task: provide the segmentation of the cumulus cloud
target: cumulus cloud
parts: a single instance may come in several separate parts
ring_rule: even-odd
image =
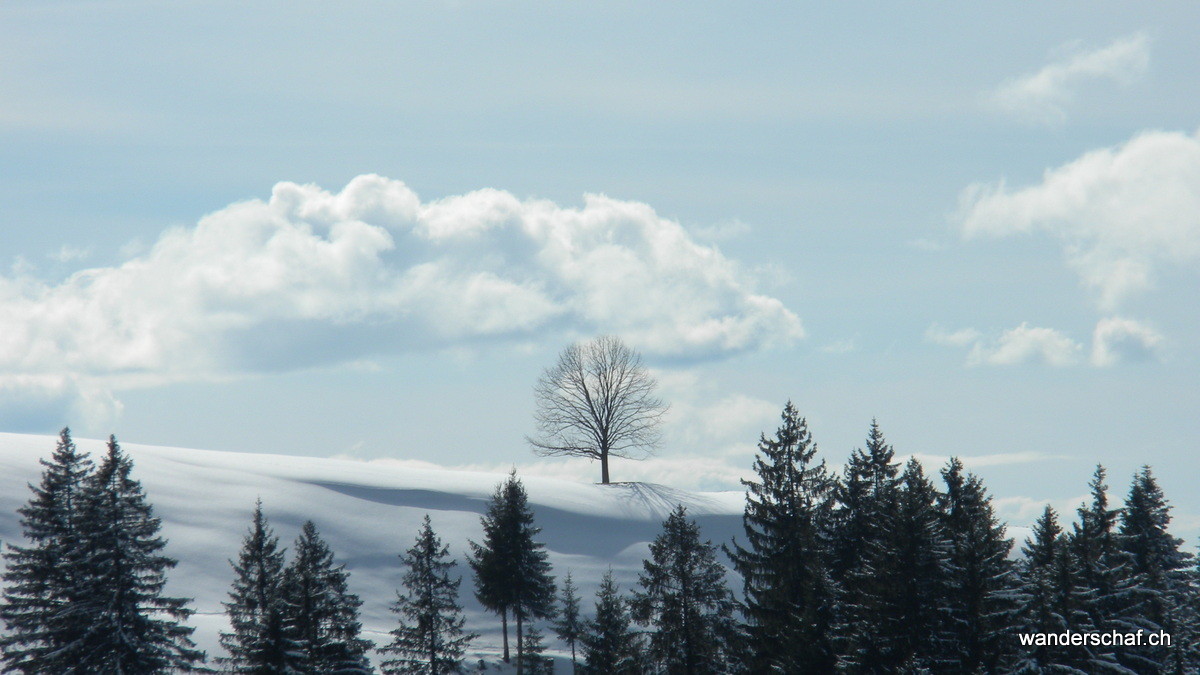
[[[1157,350],[1163,342],[1162,336],[1150,327],[1133,320],[1116,317],[1102,319],[1097,325],[1094,332],[1091,359],[1092,364],[1098,366],[1109,366],[1121,361],[1144,361],[1154,358]]]
[[[1080,89],[1090,81],[1108,80],[1127,85],[1145,72],[1149,63],[1149,40],[1145,34],[1138,33],[1119,39],[1100,49],[1074,53],[1068,57],[1049,64],[1036,72],[1007,81],[991,93],[991,99],[1002,110],[1028,120],[1044,123],[1062,123],[1067,117],[1066,109],[1072,103]]]
[[[1163,265],[1193,265],[1200,260],[1200,135],[1171,132],[1146,132],[1117,147],[1092,151],[1061,167],[1047,170],[1040,184],[1013,190],[1003,182],[971,185],[961,194],[958,220],[965,237],[1002,237],[1034,232],[1046,232],[1060,239],[1069,265],[1077,272],[1085,286],[1093,290],[1102,309],[1114,310],[1126,297],[1153,287],[1155,269]]]
[[[1053,366],[1069,366],[1079,362],[1082,351],[1081,345],[1059,331],[1049,328],[1029,326],[1026,322],[1017,327],[1006,331],[992,345],[976,342],[969,353],[967,361],[968,365],[1014,365],[1026,363],[1042,363]]]
[[[660,217],[647,205],[588,194],[579,209],[487,189],[424,203],[401,181],[365,174],[337,193],[287,182],[275,186],[269,199],[236,203],[205,216],[193,227],[171,229],[121,265],[80,271],[59,284],[41,281],[24,268],[0,278],[0,314],[6,321],[0,340],[0,385],[16,391],[38,377],[85,383],[101,390],[340,362],[422,346],[452,347],[495,338],[536,339],[544,334],[615,332],[647,354],[691,358],[720,355],[784,344],[804,336],[801,322],[779,300],[756,292],[747,274],[717,250],[694,241],[679,223]],[[95,400],[98,411],[110,405],[104,397],[78,395],[77,401]]]
[[[969,328],[951,332],[935,324],[925,331],[926,341],[948,347],[968,349],[967,366],[1008,366],[1030,363],[1039,363],[1059,367],[1083,364],[1084,346],[1057,329],[1031,326],[1023,323],[1017,327],[1003,332],[998,338],[988,339],[979,331]],[[1131,362],[1151,360],[1157,356],[1164,338],[1148,325],[1131,319],[1116,317],[1100,319],[1094,328],[1090,356],[1087,362],[1094,367],[1107,367],[1123,361]]]

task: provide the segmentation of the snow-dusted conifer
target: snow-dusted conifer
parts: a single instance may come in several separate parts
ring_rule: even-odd
[[[1050,506],[1046,506],[1044,512],[1034,524],[1022,550],[1023,555],[1018,564],[1018,583],[1014,596],[1018,606],[1013,619],[1014,633],[1033,634],[1061,634],[1079,629],[1081,619],[1086,620],[1081,609],[1083,603],[1071,555],[1066,546],[1066,539],[1055,512]],[[1018,645],[1011,672],[1023,675],[1033,675],[1045,673],[1084,673],[1075,666],[1084,663],[1083,653],[1077,647],[1047,644],[1024,647]]]
[[[816,447],[805,423],[789,400],[782,413],[782,422],[773,439],[762,435],[753,467],[758,478],[742,483],[748,488],[743,519],[746,542],[744,546],[735,541],[728,552],[743,580],[746,642],[752,672],[829,673],[835,661],[832,633],[836,593],[829,569],[830,549],[828,536],[834,484],[823,463],[815,460]]]
[[[1079,626],[1079,630],[1103,632],[1115,630],[1123,633],[1138,630],[1137,622],[1131,611],[1139,599],[1138,594],[1131,581],[1128,555],[1121,547],[1117,530],[1120,509],[1109,509],[1105,469],[1098,465],[1089,484],[1092,500],[1078,509],[1078,519],[1069,538],[1069,545],[1084,598],[1083,609],[1087,619]],[[1116,669],[1127,651],[1124,646],[1084,648],[1085,657],[1079,665],[1084,671],[1093,672]]]
[[[633,630],[627,600],[621,596],[610,569],[603,578],[597,590],[594,616],[586,622],[584,631],[580,639],[585,662],[584,672],[590,675],[639,675],[644,672],[641,662],[642,649],[640,637]]]
[[[913,459],[905,467],[890,528],[881,542],[865,553],[862,578],[868,582],[861,605],[856,608],[855,632],[850,635],[851,649],[843,665],[850,672],[919,672],[944,669],[952,646],[945,620],[949,565],[949,545],[936,507],[937,491],[926,477],[919,462]]]
[[[1150,468],[1146,465],[1135,475],[1125,502],[1119,530],[1119,541],[1127,557],[1127,573],[1132,587],[1133,601],[1130,609],[1135,621],[1148,632],[1164,631],[1174,637],[1171,646],[1152,646],[1148,644],[1133,647],[1124,654],[1123,664],[1139,672],[1169,673],[1186,671],[1189,649],[1195,628],[1191,615],[1192,573],[1193,555],[1181,550],[1182,540],[1169,533],[1170,507]]]
[[[978,477],[964,473],[963,462],[953,457],[941,473],[946,490],[939,496],[939,505],[946,535],[949,541],[949,577],[946,591],[948,628],[952,641],[947,656],[952,667],[961,672],[997,672],[1012,650],[1011,620],[1015,607],[1013,590],[1015,585],[1013,566],[1008,557],[1013,542],[1005,535],[1005,526],[996,518],[989,495]]]
[[[299,655],[295,662],[296,669],[305,674],[356,675],[370,673],[371,669],[367,654],[373,645],[360,637],[361,624],[357,614],[362,601],[348,590],[349,574],[342,565],[335,565],[333,552],[320,536],[314,523],[307,520],[294,546],[292,561],[284,571],[281,591],[286,607],[286,624],[295,641]]]
[[[735,601],[725,582],[725,568],[717,562],[714,546],[709,542],[701,542],[698,524],[686,517],[686,509],[680,504],[663,523],[663,531],[650,545],[651,559],[643,561],[644,570],[639,577],[640,590],[634,590],[631,606],[633,617],[641,624],[649,627],[649,650],[651,658],[667,673],[687,673],[692,675],[729,673],[736,668],[738,637],[733,614]]]
[[[443,545],[432,529],[430,518],[426,516],[414,546],[400,556],[407,569],[403,578],[404,592],[399,591],[391,610],[399,615],[400,625],[392,631],[393,641],[379,651],[395,656],[383,662],[382,671],[389,675],[413,674],[440,675],[460,671],[467,644],[476,636],[463,631],[464,620],[458,598],[459,578],[451,579],[450,575],[455,563],[448,555],[448,546]]]
[[[50,460],[39,460],[45,468],[39,486],[29,485],[34,496],[18,511],[26,546],[7,545],[4,594],[0,612],[9,632],[0,637],[4,670],[25,673],[70,672],[81,656],[82,639],[87,627],[75,621],[76,615],[63,611],[81,599],[83,574],[80,556],[83,547],[81,495],[93,465],[87,457],[78,452],[68,429],[64,428]]]
[[[187,608],[188,599],[163,596],[167,570],[176,566],[176,561],[162,554],[167,542],[159,535],[161,523],[154,515],[140,483],[131,477],[132,461],[121,450],[114,437],[110,436],[106,455],[94,475],[87,480],[80,500],[83,511],[80,556],[84,571],[80,596],[64,612],[73,622],[86,627],[75,668],[84,673],[172,673],[193,671],[204,659],[204,653],[196,648],[190,637],[195,629],[182,624],[193,612]]]
[[[899,464],[894,461],[894,449],[887,442],[877,422],[872,420],[865,448],[853,451],[845,467],[843,479],[836,484],[836,508],[833,515],[832,541],[833,561],[831,569],[838,593],[835,615],[835,646],[843,666],[860,662],[864,655],[858,652],[870,649],[870,644],[862,639],[868,636],[873,618],[867,600],[883,581],[876,570],[868,566],[868,560],[886,550],[886,539],[891,532],[899,493]]]
[[[580,609],[580,600],[570,572],[568,571],[560,591],[558,616],[554,624],[555,633],[562,640],[567,643],[571,651],[573,673],[578,671],[576,648],[583,630],[583,622]]]
[[[484,543],[470,542],[472,553],[469,562],[475,573],[476,596],[485,607],[501,615],[503,623],[505,659],[508,660],[507,616],[510,611],[517,622],[517,673],[523,672],[523,626],[526,621],[550,618],[554,612],[555,587],[544,545],[534,539],[540,531],[533,523],[533,513],[528,504],[525,490],[514,470],[506,480],[498,486],[486,513],[481,520],[484,531]]]
[[[287,606],[282,592],[284,553],[263,512],[261,500],[256,503],[251,524],[236,562],[229,561],[236,575],[229,595],[230,600],[224,603],[232,631],[221,633],[220,642],[229,655],[221,659],[232,673],[252,675],[290,675],[302,672],[298,665],[300,658],[299,646],[287,623]]]

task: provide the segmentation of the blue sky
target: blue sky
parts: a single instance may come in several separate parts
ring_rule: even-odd
[[[0,6],[0,418],[4,430],[51,433],[67,423],[83,435],[115,433],[128,442],[487,467],[590,478],[596,467],[535,459],[527,449],[534,379],[570,340],[616,332],[644,353],[673,409],[661,455],[651,462],[614,468],[614,476],[704,487],[737,485],[760,431],[773,429],[784,401],[795,400],[831,463],[859,445],[873,416],[901,454],[962,458],[986,479],[1012,523],[1027,524],[1043,502],[1073,508],[1096,461],[1106,464],[1118,496],[1138,466],[1151,463],[1174,502],[1181,533],[1200,532],[1200,497],[1195,496],[1200,325],[1200,55],[1193,39],[1200,8],[1191,3],[934,6],[481,2],[12,2]]]

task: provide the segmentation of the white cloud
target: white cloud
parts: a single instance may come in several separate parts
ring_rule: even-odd
[[[521,201],[505,191],[487,189],[424,203],[402,182],[367,174],[354,179],[338,194],[311,185],[277,184],[270,199],[236,203],[203,217],[194,227],[168,229],[153,245],[118,266],[84,270],[57,284],[40,281],[25,267],[0,278],[0,311],[6,326],[0,334],[0,370],[16,388],[24,377],[61,378],[104,390],[171,381],[234,376],[246,372],[352,361],[422,345],[453,347],[491,338],[562,340],[562,333],[616,333],[649,354],[695,358],[758,349],[803,337],[801,322],[777,299],[756,293],[746,273],[715,249],[695,242],[679,223],[660,217],[647,205],[588,194],[581,209],[538,200]]]
[[[1065,165],[1047,171],[1039,185],[1012,190],[1003,182],[972,185],[961,194],[959,220],[964,236],[1003,236],[1042,231],[1060,238],[1067,261],[1087,287],[1095,291],[1100,306],[1111,311],[1126,297],[1153,287],[1155,269],[1162,265],[1193,265],[1200,260],[1200,136],[1174,132],[1146,132],[1117,147],[1092,151]]]
[[[1098,366],[1109,366],[1122,361],[1143,361],[1152,359],[1163,341],[1162,336],[1148,326],[1133,320],[1116,317],[1102,319],[1096,326],[1093,336],[1091,359],[1092,364]]]
[[[978,342],[973,346],[967,360],[968,365],[1014,365],[1033,362],[1046,364],[1059,367],[1073,365],[1079,362],[1082,348],[1079,344],[1059,331],[1049,328],[1029,326],[1026,322],[1018,327],[1005,331],[994,344],[988,345]]]
[[[925,332],[925,340],[944,346],[955,348],[969,348],[967,366],[991,365],[996,366],[1008,366],[1029,363],[1039,363],[1055,366],[1066,366],[1079,364],[1083,350],[1082,346],[1064,334],[1054,329],[1033,326],[1023,323],[1017,327],[1003,332],[999,338],[989,340],[980,332],[970,327],[951,332],[936,324],[931,325]]]
[[[1083,363],[1084,346],[1058,330],[1033,326],[1023,323],[1017,327],[1003,332],[999,338],[990,340],[977,330],[969,328],[951,332],[936,324],[931,325],[925,332],[926,340],[943,346],[968,349],[967,366],[985,365],[1004,366],[1028,363],[1041,363],[1053,366],[1071,366]],[[1103,318],[1094,327],[1089,364],[1095,367],[1108,367],[1122,361],[1133,362],[1150,360],[1156,357],[1164,341],[1163,337],[1150,326],[1134,320],[1117,317]]]
[[[1146,71],[1149,63],[1149,40],[1145,34],[1137,33],[1117,40],[1101,49],[1079,53],[1047,65],[1037,72],[1007,81],[990,94],[994,103],[1007,112],[1032,121],[1050,123],[1066,121],[1066,107],[1072,103],[1081,87],[1092,80],[1110,80],[1122,84],[1129,84]]]

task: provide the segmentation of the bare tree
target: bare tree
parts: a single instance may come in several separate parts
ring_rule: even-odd
[[[602,484],[610,483],[608,460],[610,456],[641,459],[657,448],[661,437],[659,425],[669,406],[654,395],[656,382],[642,365],[641,357],[615,336],[603,336],[586,343],[576,343],[563,350],[556,365],[544,371],[534,388],[536,403],[535,419],[539,436],[526,438],[537,454],[545,456],[581,456],[597,459],[601,462]]]

